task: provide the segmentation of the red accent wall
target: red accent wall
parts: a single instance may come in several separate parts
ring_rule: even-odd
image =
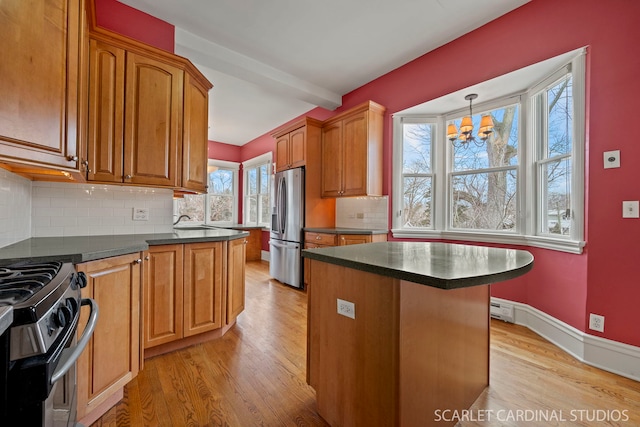
[[[635,137],[630,137],[626,125],[616,127],[616,123],[633,124],[637,113],[637,98],[640,93],[640,56],[635,54],[640,34],[637,18],[640,14],[640,2],[625,0],[535,0],[357,89],[343,97],[343,110],[369,99],[386,106],[384,145],[384,187],[386,195],[391,193],[392,144],[392,113],[583,46],[588,46],[587,65],[587,116],[585,230],[587,243],[583,254],[577,255],[536,248],[527,248],[535,255],[535,265],[532,271],[521,278],[492,286],[492,295],[525,303],[590,334],[640,347],[640,279],[640,219],[622,219],[621,208],[622,200],[638,200],[640,196],[640,169],[633,164],[640,156],[640,145]],[[603,169],[603,151],[621,149],[621,169]],[[605,334],[588,330],[588,313],[605,315]]]
[[[241,151],[242,147],[233,145],[214,141],[208,140],[208,158],[212,159],[235,162],[242,162]]]
[[[123,4],[115,0],[94,0],[97,25],[156,47],[174,53],[174,36],[175,30],[174,26],[168,23],[143,12]]]

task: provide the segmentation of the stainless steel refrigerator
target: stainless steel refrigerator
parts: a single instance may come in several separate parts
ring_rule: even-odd
[[[273,181],[271,230],[270,235],[270,275],[276,279],[288,285],[298,288],[303,288],[302,275],[302,260],[301,256],[304,221],[304,168],[296,168],[276,173]]]

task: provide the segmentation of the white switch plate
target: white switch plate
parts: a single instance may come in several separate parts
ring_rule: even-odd
[[[625,218],[640,218],[640,201],[623,201],[622,210],[623,208],[622,217]]]
[[[133,220],[136,221],[145,221],[149,220],[149,208],[133,208]]]
[[[350,318],[355,319],[355,303],[344,300],[338,298],[337,301],[337,313]]]
[[[610,151],[604,152],[603,158],[604,162],[604,168],[616,168],[620,167],[620,150],[613,150],[615,151]]]

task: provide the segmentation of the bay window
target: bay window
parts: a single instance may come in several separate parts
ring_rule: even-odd
[[[441,106],[452,105],[439,99],[422,109],[433,114],[416,114],[421,109],[415,108],[394,115],[393,236],[403,238],[432,238],[529,245],[581,254],[583,245],[585,111],[584,106],[584,63],[585,49],[564,55],[565,61],[560,70],[535,79],[536,83],[517,92],[513,92],[488,100],[485,92],[484,102],[474,106],[472,120],[476,142],[454,143],[447,139],[446,130],[451,123],[459,130],[462,118],[469,115],[469,108],[452,111],[438,111]],[[484,115],[490,115],[495,125],[492,132],[484,142],[479,137],[480,122]]]
[[[270,225],[270,197],[272,161],[271,152],[270,152],[247,161],[243,163],[244,179],[244,225],[255,225],[267,227]]]

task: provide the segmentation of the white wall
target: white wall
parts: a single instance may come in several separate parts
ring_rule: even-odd
[[[388,229],[388,196],[380,197],[363,197],[341,198],[336,198],[336,227],[354,228],[361,229]]]
[[[29,238],[31,230],[31,181],[0,168],[0,247],[6,246],[19,241]]]

